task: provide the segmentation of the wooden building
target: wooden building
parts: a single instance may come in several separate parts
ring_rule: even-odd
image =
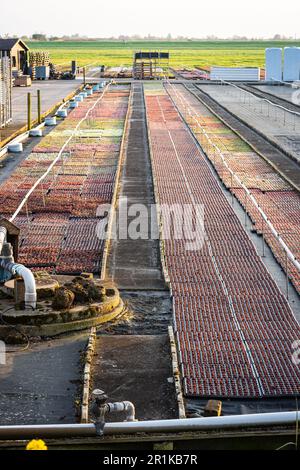
[[[16,38],[2,39],[0,37],[0,56],[8,56],[11,61],[12,73],[14,74],[20,71],[26,74],[28,63],[28,53],[29,49],[27,45],[20,39]]]

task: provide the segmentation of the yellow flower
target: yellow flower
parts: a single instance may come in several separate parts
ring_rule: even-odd
[[[27,444],[26,449],[27,450],[48,450],[48,449],[44,441],[40,439],[39,440],[33,439]]]

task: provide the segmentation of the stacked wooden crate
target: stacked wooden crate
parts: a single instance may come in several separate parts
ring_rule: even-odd
[[[0,56],[0,128],[5,126],[10,122],[12,118],[11,99],[11,67],[10,60],[7,56],[3,57]]]
[[[29,63],[30,67],[31,77],[34,81],[36,78],[36,67],[41,66],[49,66],[50,62],[50,56],[48,51],[40,51],[36,50],[38,51],[30,51],[29,56]]]

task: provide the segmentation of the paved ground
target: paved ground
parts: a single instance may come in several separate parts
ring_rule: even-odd
[[[121,180],[121,187],[119,200],[122,205],[127,197],[128,208],[133,204],[143,204],[147,209],[147,214],[143,221],[150,227],[150,221],[157,230],[156,217],[151,217],[151,206],[154,202],[153,186],[145,118],[145,109],[142,84],[133,84],[133,99],[129,130],[127,150]],[[120,289],[165,289],[161,270],[158,240],[152,240],[149,235],[148,239],[136,239],[118,240],[112,243],[109,263],[109,273]],[[136,217],[129,217],[124,223],[129,223]],[[119,210],[115,213],[118,221]]]
[[[83,80],[62,80],[34,81],[31,87],[14,87],[12,93],[13,121],[7,128],[0,130],[0,141],[5,139],[8,135],[13,133],[19,128],[23,127],[27,122],[27,93],[30,92],[32,101],[32,118],[33,120],[37,118],[37,90],[41,89],[41,99],[42,113],[44,113],[61,101],[78,88],[81,84]]]
[[[93,382],[94,388],[100,388],[108,394],[110,401],[130,400],[135,404],[137,419],[169,419],[178,417],[177,405],[172,375],[170,356],[170,348],[168,335],[150,336],[101,336],[97,337],[97,344],[95,352]],[[113,416],[107,420],[120,421],[120,416]]]
[[[7,365],[0,365],[0,424],[25,424],[70,423],[77,421],[75,406],[75,401],[80,383],[80,355],[87,343],[87,332],[76,336],[62,338],[57,340],[31,344],[27,351],[21,352],[7,353]],[[8,351],[11,346],[7,346]]]
[[[149,335],[166,334],[168,326],[172,324],[172,307],[169,291],[138,291],[122,291],[121,295],[127,309],[127,313],[115,323],[106,327],[101,328],[101,333],[104,332],[111,335]]]
[[[278,144],[282,148],[291,154],[300,162],[300,118],[295,118],[289,113],[282,113],[279,109],[253,98],[249,99],[249,95],[231,87],[226,87],[217,85],[198,86],[231,112]]]

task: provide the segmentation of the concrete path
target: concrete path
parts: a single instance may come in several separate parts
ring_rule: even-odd
[[[294,88],[282,85],[283,86],[265,85],[257,85],[256,88],[262,91],[264,91],[278,97],[288,101],[299,106],[300,106],[300,89],[294,89]]]
[[[133,93],[132,112],[130,118],[127,150],[121,180],[121,187],[119,199],[119,204],[124,204],[127,197],[128,208],[132,204],[143,204],[147,209],[147,219],[142,223],[154,224],[157,230],[156,217],[151,218],[151,204],[154,204],[154,195],[146,124],[145,109],[142,84],[133,84]],[[118,240],[113,242],[111,246],[109,263],[109,274],[117,284],[118,288],[127,289],[145,289],[149,290],[166,289],[162,276],[158,240],[151,239],[150,234],[147,240],[137,239]],[[136,217],[128,217],[128,221],[123,222],[129,224]],[[117,221],[119,216],[118,208],[116,213]]]
[[[108,336],[98,336],[93,365],[93,380],[94,388],[99,388],[105,391],[109,397],[109,401],[117,401],[128,400],[133,402],[136,408],[136,418],[140,420],[165,419],[178,418],[178,409],[172,375],[169,339],[168,335],[150,336]],[[111,415],[107,421],[121,421],[120,417]]]

